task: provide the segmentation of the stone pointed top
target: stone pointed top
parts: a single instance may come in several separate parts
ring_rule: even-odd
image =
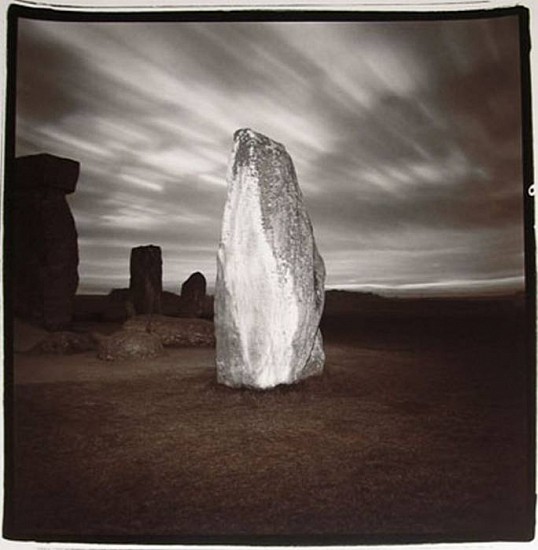
[[[284,145],[271,139],[264,135],[249,128],[238,129],[234,134],[234,142],[239,143],[246,145],[267,146],[274,148],[276,147],[285,150]]]
[[[206,281],[206,277],[200,272],[198,271],[191,274],[182,285],[182,289],[181,293],[183,294],[184,290],[188,290],[191,286],[203,288],[203,290],[205,295]]]
[[[315,244],[312,227],[300,190],[292,160],[284,146],[250,129],[240,129],[234,135],[234,145],[227,178],[228,189],[217,261],[217,276],[215,292],[215,310],[217,379],[221,383],[234,387],[244,386],[262,389],[296,382],[300,379],[323,372],[324,354],[319,324],[324,302],[323,286],[325,275],[324,265]]]
[[[234,148],[235,152],[233,156],[234,160],[232,172],[235,175],[238,169],[244,166],[260,167],[260,163],[265,164],[263,160],[272,157],[276,159],[284,156],[288,156],[286,149],[281,143],[275,141],[260,133],[247,128],[237,130],[234,134]]]

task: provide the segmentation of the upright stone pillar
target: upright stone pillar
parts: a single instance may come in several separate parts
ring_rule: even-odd
[[[131,251],[130,264],[130,293],[136,313],[141,314],[161,313],[162,275],[162,256],[160,247],[152,245],[134,247]]]
[[[297,181],[293,163],[283,146],[260,134],[247,129],[237,131],[234,136],[234,145],[228,175],[228,191],[223,218],[221,240],[218,252],[215,300],[215,314],[217,378],[219,382],[233,387],[244,386],[262,389],[295,382],[308,376],[321,373],[324,365],[324,355],[319,325],[324,303],[324,264],[315,244],[312,228]]]
[[[18,157],[15,163],[15,181],[10,189],[13,209],[12,215],[13,249],[8,252],[13,260],[13,301],[15,315],[43,325],[50,330],[59,330],[68,327],[72,320],[74,297],[78,284],[78,239],[75,222],[66,199],[66,194],[74,193],[79,174],[80,166],[76,161],[47,154]]]
[[[182,284],[181,291],[180,314],[184,317],[192,317],[197,318],[203,316],[206,299],[206,280],[203,274],[199,272],[195,272]]]

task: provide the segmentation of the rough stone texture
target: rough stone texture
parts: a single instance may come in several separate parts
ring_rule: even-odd
[[[33,353],[46,354],[55,354],[62,355],[79,353],[96,349],[96,343],[94,339],[90,334],[65,331],[48,333],[47,337],[38,344],[31,350]]]
[[[212,322],[202,319],[182,318],[170,317],[159,315],[140,315],[132,318],[123,325],[124,330],[130,330],[150,333],[157,335],[164,346],[187,347],[210,347],[215,345],[214,326]]]
[[[49,330],[58,330],[68,327],[72,320],[74,296],[78,285],[78,244],[75,223],[65,196],[74,191],[79,172],[79,162],[45,154],[16,158],[15,171],[15,181],[8,189],[12,203],[11,221],[13,234],[13,246],[11,250],[14,314],[19,317],[42,325]]]
[[[162,256],[160,247],[152,245],[134,247],[131,251],[130,264],[130,286],[129,288],[136,313],[161,313],[162,277]]]
[[[141,331],[129,330],[122,330],[107,336],[94,334],[98,342],[98,358],[102,360],[111,361],[141,358],[150,358],[157,357],[163,353],[163,347],[160,340],[156,335]]]
[[[297,181],[292,161],[283,146],[251,130],[238,130],[234,136],[234,147],[228,173],[228,190],[223,219],[221,240],[218,252],[215,300],[216,356],[218,382],[234,387],[244,386],[262,389],[295,382],[305,377],[322,373],[324,355],[319,323],[323,308],[325,269],[314,240],[312,228]]]
[[[205,310],[206,296],[206,280],[203,274],[199,272],[195,272],[184,282],[181,288],[181,292],[180,315],[184,317],[192,317],[197,318],[203,316]]]

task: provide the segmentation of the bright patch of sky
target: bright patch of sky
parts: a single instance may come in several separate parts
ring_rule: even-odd
[[[128,285],[130,247],[154,243],[163,249],[165,287],[176,291],[192,271],[203,271],[212,288],[226,188],[226,172],[234,131],[247,126],[284,144],[293,158],[327,272],[327,286],[337,288],[428,289],[443,292],[464,288],[519,289],[524,281],[519,51],[517,18],[506,17],[467,21],[308,23],[84,23],[19,20],[17,78],[17,156],[46,152],[80,161],[81,172],[76,192],[69,197],[80,237],[80,292],[103,292]]]

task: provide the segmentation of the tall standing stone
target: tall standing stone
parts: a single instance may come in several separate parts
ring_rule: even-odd
[[[136,313],[144,314],[161,313],[162,273],[162,256],[160,247],[152,245],[135,247],[131,250],[130,263],[130,294]]]
[[[204,312],[206,300],[206,280],[203,274],[199,272],[195,272],[182,284],[181,293],[180,312],[182,317],[192,317],[196,318],[202,316]]]
[[[316,246],[311,225],[298,184],[292,160],[282,145],[248,128],[235,132],[233,150],[228,173],[228,189],[217,261],[217,275],[215,295],[215,321],[217,345],[217,377],[219,382],[234,387],[270,388],[280,384],[290,384],[308,376],[321,373],[324,365],[324,355],[319,325],[324,303],[325,268]]]
[[[76,161],[47,154],[38,154],[15,159],[15,183],[10,189],[13,209],[12,214],[13,246],[11,251],[13,263],[13,302],[15,315],[41,324],[50,330],[60,330],[68,327],[72,320],[75,293],[78,285],[78,238],[74,219],[65,195],[75,192],[80,166]]]

